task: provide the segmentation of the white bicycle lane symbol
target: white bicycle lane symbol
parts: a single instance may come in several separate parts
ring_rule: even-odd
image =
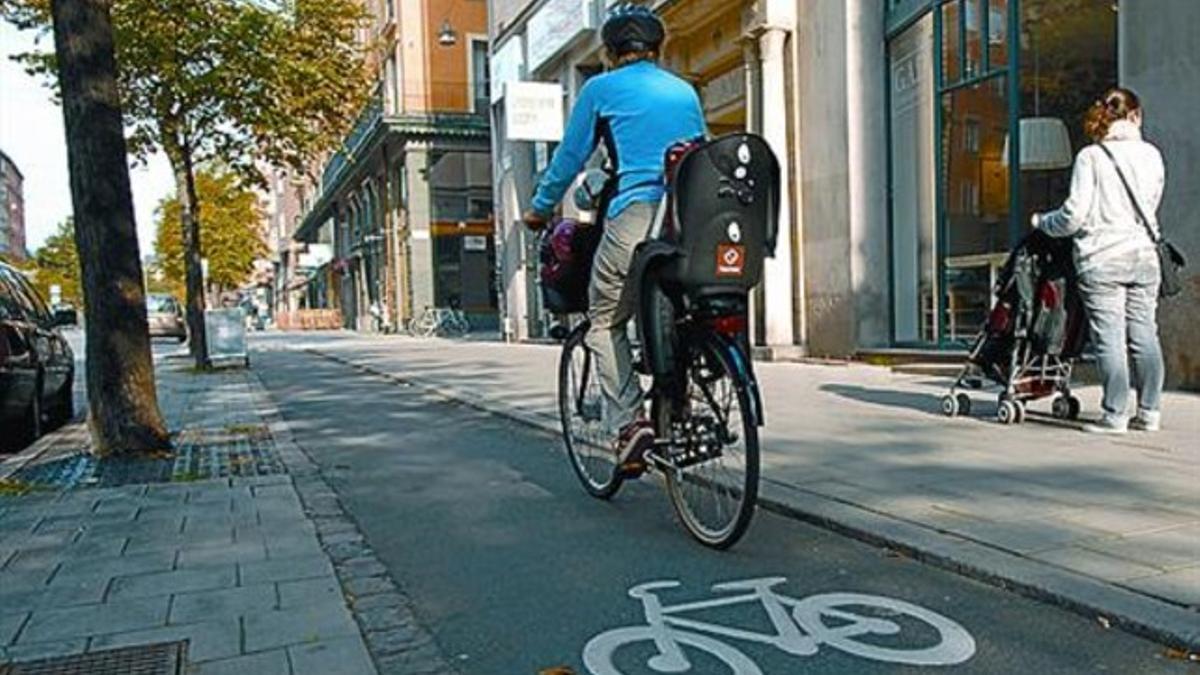
[[[719,598],[670,606],[662,604],[655,592],[682,586],[678,581],[660,581],[641,584],[629,590],[630,597],[642,601],[647,625],[618,628],[599,634],[587,643],[583,653],[584,666],[594,675],[623,675],[614,663],[615,653],[624,646],[652,641],[658,652],[646,662],[652,670],[662,673],[686,673],[692,668],[683,647],[691,647],[708,653],[725,663],[734,675],[762,675],[762,669],[737,648],[707,634],[768,645],[794,656],[814,656],[823,644],[861,658],[908,665],[945,666],[963,663],[975,655],[975,639],[960,624],[925,608],[893,598],[854,593],[825,593],[797,599],[781,595],[772,590],[788,580],[776,577],[716,584],[711,589],[717,593],[744,592]],[[761,603],[776,633],[771,635],[689,619],[681,614],[747,603]],[[892,636],[900,633],[901,625],[889,619],[855,614],[842,607],[865,607],[887,616],[907,616],[934,628],[939,638],[933,646],[910,649],[881,646],[859,639],[871,636]]]

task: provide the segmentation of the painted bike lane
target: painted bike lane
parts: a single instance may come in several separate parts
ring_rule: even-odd
[[[1123,673],[1196,672],[1164,657],[1162,648],[1065,612],[761,511],[745,541],[730,553],[713,553],[691,542],[674,521],[666,496],[651,483],[630,485],[610,504],[585,497],[554,438],[466,408],[425,399],[409,390],[309,355],[276,352],[260,356],[264,380],[303,444],[322,466],[377,553],[416,604],[415,609],[449,659],[465,674],[534,673],[560,665],[595,675],[667,672],[763,674],[892,672],[931,667],[965,673],[1093,671],[1100,668]]]

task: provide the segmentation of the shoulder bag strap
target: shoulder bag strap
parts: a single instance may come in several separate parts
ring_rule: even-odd
[[[1153,228],[1150,220],[1146,215],[1135,192],[1127,179],[1125,174],[1112,151],[1103,143],[1098,143],[1099,146],[1112,162],[1123,185],[1135,209],[1151,239],[1156,245],[1160,242],[1160,237]]]

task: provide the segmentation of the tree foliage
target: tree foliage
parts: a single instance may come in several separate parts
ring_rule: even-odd
[[[132,156],[142,160],[157,149],[165,152],[175,175],[183,247],[190,346],[198,367],[207,365],[200,266],[201,228],[205,204],[196,197],[195,167],[217,164],[227,168],[245,185],[265,185],[260,166],[272,165],[304,170],[315,156],[336,145],[354,121],[369,92],[368,53],[359,37],[367,31],[369,15],[360,0],[89,0],[111,9],[119,74],[118,85]],[[0,15],[22,27],[48,30],[51,0],[0,0]],[[53,55],[43,53],[20,56],[31,72],[54,73]]]
[[[46,300],[51,297],[50,288],[56,285],[60,287],[62,300],[77,307],[83,307],[83,295],[80,262],[74,234],[74,223],[68,217],[33,255],[31,272],[34,285]]]
[[[206,206],[201,224],[201,256],[208,260],[208,282],[219,291],[235,289],[249,281],[255,261],[267,253],[260,227],[264,216],[256,193],[240,185],[235,175],[227,171],[201,170],[196,175],[196,188],[199,201]],[[183,289],[186,279],[183,243],[179,224],[181,205],[178,194],[163,200],[159,207],[155,250],[162,273],[170,287],[178,292]]]
[[[156,150],[181,149],[189,153],[194,167],[218,160],[246,182],[262,182],[262,162],[304,170],[315,155],[334,146],[348,130],[368,95],[367,49],[357,40],[369,17],[359,0],[98,0],[111,5],[119,70],[119,84],[132,155],[143,160]],[[23,28],[48,32],[50,0],[0,0],[0,16]],[[39,52],[17,56],[32,74],[53,74],[53,53]]]

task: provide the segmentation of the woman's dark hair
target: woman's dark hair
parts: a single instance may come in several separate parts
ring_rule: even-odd
[[[1106,138],[1113,123],[1122,120],[1127,120],[1136,112],[1141,111],[1141,104],[1137,95],[1131,89],[1117,87],[1109,90],[1089,108],[1084,120],[1084,130],[1094,141],[1099,142]]]

